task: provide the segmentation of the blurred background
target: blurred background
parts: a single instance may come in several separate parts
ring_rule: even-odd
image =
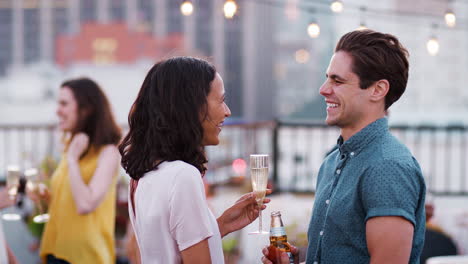
[[[168,0],[0,0],[0,177],[4,182],[6,167],[10,164],[36,164],[49,174],[60,155],[60,136],[55,128],[56,97],[62,80],[83,76],[96,80],[106,92],[119,123],[126,129],[128,112],[148,70],[158,60],[178,55],[198,56],[212,61],[223,77],[232,116],[223,132],[220,146],[208,147],[209,171],[205,178],[210,202],[216,214],[234,202],[239,195],[250,190],[248,155],[254,153],[267,153],[271,155],[271,185],[275,192],[271,206],[265,211],[264,219],[268,229],[270,210],[282,210],[290,241],[300,245],[306,244],[305,235],[313,204],[316,176],[325,153],[332,148],[339,134],[338,129],[324,125],[325,102],[318,92],[337,41],[344,33],[360,28],[368,28],[396,35],[410,52],[410,74],[407,90],[399,102],[390,108],[389,120],[394,132],[412,151],[421,165],[435,211],[433,219],[456,243],[459,254],[468,254],[468,167],[468,90],[464,87],[468,81],[468,0],[383,0],[377,1],[355,0],[196,0],[190,1]],[[22,263],[37,263],[35,245],[41,233],[23,221],[3,221],[7,240]],[[224,239],[228,263],[251,263],[259,259],[261,246],[268,244],[268,237],[254,238],[238,232]],[[117,202],[121,212],[118,216],[116,236],[122,240],[119,262],[127,263],[124,247],[127,221],[126,208],[128,177],[122,172]],[[28,213],[28,200],[22,206],[6,210]]]

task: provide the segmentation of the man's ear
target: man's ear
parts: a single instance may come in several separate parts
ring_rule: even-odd
[[[381,100],[385,100],[385,97],[389,91],[390,85],[388,81],[389,80],[383,79],[374,83],[373,87],[372,88],[372,92],[370,96],[371,101],[372,101],[376,102]]]

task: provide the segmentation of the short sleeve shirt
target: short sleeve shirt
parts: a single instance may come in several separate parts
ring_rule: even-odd
[[[138,186],[134,194],[135,215],[130,203],[129,210],[130,218],[134,229],[142,260],[142,264],[148,263],[175,264],[182,263],[181,252],[186,249],[208,238],[212,263],[224,263],[220,231],[216,219],[208,207],[205,195],[204,187],[200,173],[196,168],[189,164],[181,161],[162,162],[156,170],[146,173],[138,182]]]
[[[388,130],[388,122],[385,117],[372,123],[345,141],[340,137],[338,141],[338,147],[327,156],[319,171],[316,194],[312,216],[308,232],[308,241],[307,264],[318,263],[369,263],[370,257],[366,242],[366,221],[372,217],[385,216],[400,216],[413,224],[414,230],[410,259],[409,263],[418,263],[424,242],[425,222],[424,200],[425,196],[425,184],[419,165],[408,149],[395,138]]]

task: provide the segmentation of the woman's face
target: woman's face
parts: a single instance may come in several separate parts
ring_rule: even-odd
[[[65,132],[72,132],[76,128],[78,120],[78,104],[71,89],[65,86],[60,89],[58,99],[58,104],[56,113],[59,119],[59,129]]]
[[[220,75],[217,72],[215,78],[211,84],[210,91],[207,97],[207,110],[206,115],[201,116],[205,118],[202,121],[203,135],[202,144],[203,146],[212,145],[219,145],[219,133],[221,132],[222,128],[225,118],[230,116],[231,114],[229,107],[225,104],[225,93],[223,81]]]

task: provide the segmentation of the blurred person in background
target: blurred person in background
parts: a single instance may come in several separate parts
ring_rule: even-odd
[[[5,238],[3,230],[3,224],[1,218],[0,220],[0,263],[17,264],[18,262],[10,247],[8,245]],[[6,188],[1,188],[0,191],[0,209],[3,209],[12,206],[16,203],[16,199],[11,199],[8,193],[8,189]]]
[[[112,113],[110,103],[101,89],[93,80],[86,78],[80,78],[66,81],[62,84],[59,92],[57,113],[59,120],[59,128],[64,134],[64,150],[60,162],[51,179],[51,191],[49,205],[49,211],[50,219],[46,225],[41,241],[40,254],[45,263],[66,263],[77,264],[84,263],[107,264],[115,263],[115,243],[114,238],[116,195],[116,186],[120,157],[117,146],[121,138],[121,131],[116,123]],[[33,199],[41,198],[30,194]]]
[[[320,93],[325,99],[327,106],[326,124],[339,127],[341,133],[336,148],[327,155],[319,171],[312,217],[309,225],[306,264],[325,263],[418,263],[423,248],[425,229],[425,183],[418,163],[409,150],[389,132],[386,110],[401,97],[405,90],[408,78],[408,53],[395,36],[370,30],[357,30],[345,34],[338,42],[326,73],[326,80],[320,88]],[[268,258],[269,249],[264,247],[262,261],[266,264],[272,263]],[[289,263],[287,254],[282,254],[281,263]],[[298,256],[298,249],[293,247],[292,254]]]
[[[434,198],[431,194],[427,194],[426,199],[425,205],[426,217],[426,230],[425,234],[424,245],[420,259],[420,263],[424,264],[429,258],[439,256],[449,256],[458,254],[458,249],[456,244],[452,237],[440,226],[436,223],[432,221],[433,219],[435,209]]]
[[[259,216],[259,209],[253,193],[246,194],[216,219],[208,207],[202,178],[206,171],[207,160],[204,149],[205,145],[219,145],[219,136],[225,119],[232,114],[225,102],[225,91],[222,79],[213,66],[204,60],[188,57],[175,57],[156,63],[148,72],[129,114],[129,131],[119,147],[122,157],[122,165],[131,177],[129,204],[129,214],[136,236],[142,263],[182,263],[187,264],[224,263],[221,238],[227,234],[245,227]]]

